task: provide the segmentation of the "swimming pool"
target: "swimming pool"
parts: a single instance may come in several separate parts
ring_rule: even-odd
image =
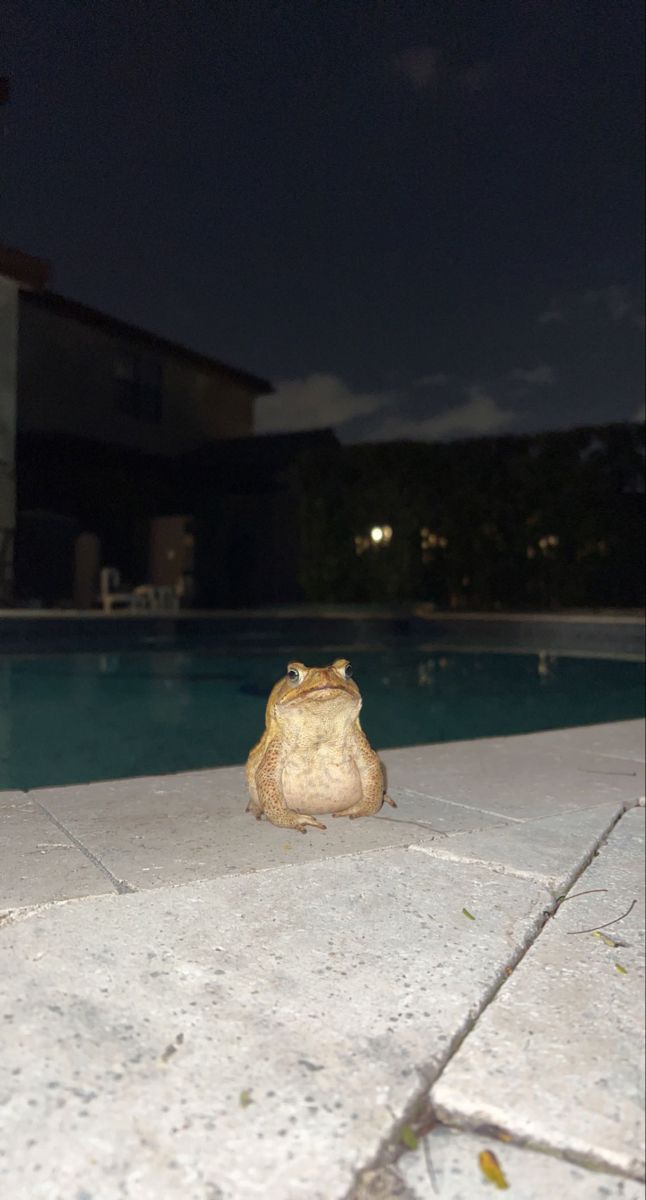
[[[242,762],[261,731],[267,694],[289,659],[326,663],[346,651],[343,644],[237,647],[226,652],[207,639],[190,644],[59,654],[0,654],[0,789],[27,789],[133,776],[163,774]],[[644,715],[644,663],[542,653],[499,653],[413,644],[407,639],[387,645],[356,646],[348,653],[365,702],[361,720],[375,749],[536,731],[544,729],[639,717]]]

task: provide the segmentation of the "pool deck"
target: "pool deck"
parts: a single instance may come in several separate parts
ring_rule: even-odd
[[[0,1057],[0,1197],[15,1200],[427,1200],[477,1200],[497,1194],[478,1163],[482,1151],[494,1151],[515,1200],[644,1200],[644,721],[632,721],[521,736],[387,751],[382,756],[397,807],[356,822],[327,820],[327,831],[299,835],[248,817],[242,767],[0,795],[0,1018],[5,1028]]]

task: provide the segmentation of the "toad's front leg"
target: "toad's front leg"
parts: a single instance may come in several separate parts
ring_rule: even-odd
[[[281,785],[283,764],[281,756],[270,751],[265,756],[257,771],[255,780],[259,803],[267,819],[276,826],[296,829],[305,834],[307,825],[323,830],[327,827],[313,816],[299,813],[289,808],[285,803]]]

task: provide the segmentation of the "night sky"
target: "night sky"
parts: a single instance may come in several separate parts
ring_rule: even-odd
[[[11,77],[11,103],[2,112],[0,175],[0,240],[52,261],[54,290],[273,380],[278,394],[257,403],[258,431],[333,425],[343,440],[429,439],[530,430],[643,418],[643,0],[515,0],[424,2],[191,0],[5,0],[0,35],[0,73]]]

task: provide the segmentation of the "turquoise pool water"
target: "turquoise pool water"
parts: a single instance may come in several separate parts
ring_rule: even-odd
[[[159,774],[240,763],[262,730],[265,700],[272,683],[284,672],[288,657],[308,662],[329,662],[343,650],[338,647],[292,648],[289,654],[274,649],[258,652],[239,650],[229,656],[207,645],[178,649],[28,656],[0,655],[0,789],[26,789],[140,775]],[[644,664],[639,662],[523,654],[451,652],[408,645],[352,651],[355,677],[364,695],[363,724],[376,749],[508,734],[642,716],[644,712]]]

